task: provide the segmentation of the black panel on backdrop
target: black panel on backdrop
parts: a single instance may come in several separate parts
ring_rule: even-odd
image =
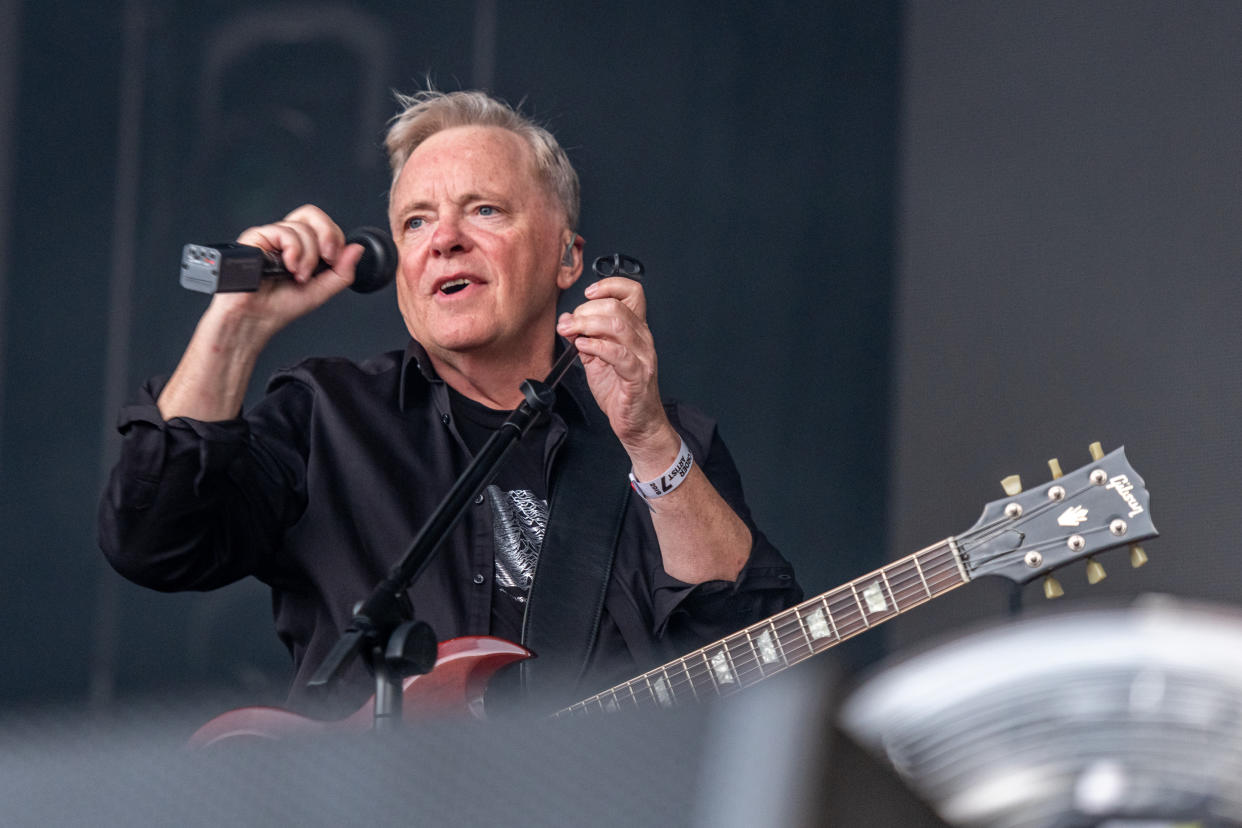
[[[313,3],[266,5],[116,0],[66,19],[54,5],[22,4],[22,39],[11,267],[5,316],[2,517],[7,555],[0,596],[16,617],[39,619],[37,628],[5,629],[5,648],[25,668],[5,672],[0,697],[21,701],[85,695],[87,652],[100,621],[93,580],[104,578],[116,594],[115,688],[120,696],[224,684],[254,701],[278,699],[287,680],[287,658],[272,633],[266,590],[254,581],[209,595],[158,595],[123,583],[99,563],[93,521],[101,457],[114,450],[113,411],[103,412],[99,393],[110,312],[129,315],[127,397],[145,376],[171,371],[204,305],[176,283],[180,248],[187,239],[226,238],[311,200],[348,224],[383,224],[389,178],[380,145],[393,89],[412,90],[428,72],[442,88],[470,87],[476,66],[494,66],[495,91],[551,124],[583,176],[588,257],[616,248],[635,251],[651,270],[650,305],[665,389],[716,414],[745,477],[752,508],[815,592],[873,567],[883,548],[887,351],[900,6],[897,2],[743,7],[720,13],[650,1],[584,11],[577,4],[477,4],[494,12],[494,55],[474,55],[475,4]],[[256,389],[274,368],[315,353],[360,357],[404,344],[404,329],[389,292],[342,297],[281,333],[256,369]],[[106,310],[120,81],[118,43],[136,18],[141,25],[143,80],[137,217],[117,232],[135,246],[132,303]]]

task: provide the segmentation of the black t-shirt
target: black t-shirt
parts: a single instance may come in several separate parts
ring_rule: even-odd
[[[494,542],[494,589],[491,618],[491,634],[515,642],[520,641],[524,614],[547,524],[548,510],[545,460],[548,432],[548,419],[542,416],[528,433],[510,447],[484,493],[492,508]],[[510,415],[510,411],[496,410],[469,399],[450,388],[450,406],[460,434],[472,453],[476,454]]]

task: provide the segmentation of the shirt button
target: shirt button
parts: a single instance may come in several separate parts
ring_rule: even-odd
[[[473,579],[476,585],[482,585],[485,581],[484,575],[480,573],[475,575]]]
[[[447,414],[442,414],[441,417],[442,424],[446,426],[450,424],[450,416]]]
[[[484,501],[484,496],[481,492],[475,496],[474,501],[475,505],[481,505]]]

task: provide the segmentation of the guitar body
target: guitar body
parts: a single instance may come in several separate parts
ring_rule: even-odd
[[[408,722],[432,718],[472,717],[483,719],[483,695],[489,681],[501,668],[531,656],[531,652],[519,645],[494,637],[477,636],[455,638],[439,644],[436,664],[431,673],[410,677],[404,680],[402,718]],[[320,721],[276,707],[247,707],[226,712],[204,724],[189,739],[190,747],[204,747],[225,741],[245,738],[278,739],[294,735],[368,730],[372,725],[374,698],[349,716],[338,721]]]

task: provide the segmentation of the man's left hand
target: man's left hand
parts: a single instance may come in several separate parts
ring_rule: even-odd
[[[575,343],[580,353],[590,387],[613,430],[630,456],[636,477],[647,479],[663,473],[679,451],[680,439],[667,417],[659,394],[657,364],[654,341],[646,322],[646,299],[640,282],[622,277],[611,277],[595,282],[585,289],[586,301],[571,313],[561,314],[556,331]]]

